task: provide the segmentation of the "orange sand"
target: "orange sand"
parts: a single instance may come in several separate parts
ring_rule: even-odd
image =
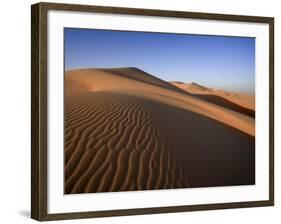
[[[121,68],[117,69],[84,69],[65,72],[65,193],[99,192],[159,189],[191,187],[253,184],[255,180],[255,136],[254,97],[215,90],[193,84],[173,83],[166,82],[136,68]]]

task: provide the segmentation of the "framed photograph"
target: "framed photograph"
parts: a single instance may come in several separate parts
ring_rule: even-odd
[[[50,220],[161,213],[264,206],[272,206],[274,202],[274,18],[264,17],[126,8],[48,3],[32,4],[32,67],[32,174],[32,194],[31,217],[39,221]]]

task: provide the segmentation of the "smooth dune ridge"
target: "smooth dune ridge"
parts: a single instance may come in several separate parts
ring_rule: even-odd
[[[138,190],[144,190],[197,187],[255,184],[255,155],[254,118],[230,109],[197,98],[170,83],[157,78],[136,68],[121,68],[117,69],[84,69],[66,72],[65,77],[65,194],[78,193],[107,192]],[[240,126],[231,123],[240,122]]]

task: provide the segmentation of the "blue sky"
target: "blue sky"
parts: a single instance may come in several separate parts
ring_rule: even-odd
[[[198,35],[142,32],[100,30],[90,29],[64,28],[65,58],[65,69],[70,70],[80,68],[89,68],[136,67],[145,71],[164,80],[169,81],[195,82],[204,86],[223,89],[231,91],[241,92],[254,93],[255,89],[255,38]]]

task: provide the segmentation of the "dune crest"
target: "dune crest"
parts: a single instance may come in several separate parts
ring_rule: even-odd
[[[75,94],[75,91],[107,91],[128,92],[135,93],[144,97],[155,100],[159,100],[163,103],[165,103],[203,115],[228,125],[253,136],[255,135],[254,122],[252,118],[224,107],[198,99],[178,88],[174,91],[175,86],[172,87],[172,85],[162,80],[156,85],[151,83],[156,81],[150,77],[152,76],[144,73],[140,81],[127,75],[120,75],[120,69],[115,72],[115,69],[83,69],[81,70],[70,71],[66,73],[65,81],[67,84],[65,90],[65,95]],[[75,81],[79,79],[79,82]],[[122,69],[127,71],[129,73],[126,69]]]

